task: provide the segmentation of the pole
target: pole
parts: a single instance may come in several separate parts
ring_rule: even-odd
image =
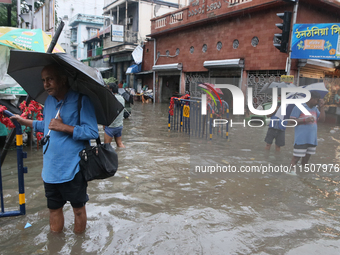
[[[156,84],[155,78],[156,80],[155,71],[153,71],[153,104],[155,104],[156,98],[156,94],[155,90]],[[157,64],[156,63],[156,38],[153,38],[154,44],[154,61],[153,65]]]
[[[292,32],[291,33],[290,44],[289,49],[289,53],[287,67],[287,75],[290,75],[291,65],[291,54],[292,50],[291,50],[293,39],[293,32]],[[293,27],[293,26],[296,22],[298,7],[298,2],[297,0],[294,6],[293,15],[293,21],[291,26]],[[291,30],[292,31],[292,28]]]
[[[11,27],[11,5],[9,5],[11,4],[7,5],[7,26]]]
[[[21,1],[19,0],[17,0],[17,26],[18,28],[21,27],[21,17],[19,16],[21,13]]]

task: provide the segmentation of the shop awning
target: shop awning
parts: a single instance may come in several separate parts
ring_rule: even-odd
[[[304,77],[317,79],[324,78],[326,72],[334,72],[335,70],[335,66],[333,62],[331,61],[315,59],[300,59],[298,65],[300,69],[300,77]]]
[[[126,74],[130,74],[137,73],[141,71],[141,67],[140,63],[139,65],[134,64],[136,65],[133,65],[129,67],[128,68],[126,72]]]
[[[154,72],[152,71],[144,71],[142,72],[136,73],[136,75],[142,75],[151,74]]]
[[[158,65],[154,65],[152,68],[153,71],[175,71],[182,70],[182,64],[180,63],[175,63],[173,64]]]
[[[97,67],[96,69],[101,72],[104,72],[112,70],[112,67]]]
[[[226,60],[220,60],[204,61],[204,63],[203,64],[205,68],[222,68],[226,67],[233,68],[240,68],[244,67],[244,60],[242,59],[224,59]]]

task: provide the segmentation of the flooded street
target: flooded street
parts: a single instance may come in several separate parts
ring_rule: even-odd
[[[0,254],[322,254],[339,254],[340,242],[340,193],[339,188],[340,172],[319,172],[291,175],[284,173],[236,173],[232,175],[225,173],[194,173],[195,166],[206,164],[232,165],[236,167],[256,165],[280,164],[288,166],[292,157],[294,133],[294,128],[286,128],[286,144],[279,153],[274,152],[274,145],[269,152],[264,150],[267,127],[255,128],[236,126],[229,129],[229,140],[214,137],[212,141],[190,138],[186,133],[168,132],[168,104],[143,104],[137,101],[133,106],[131,118],[124,120],[123,141],[126,148],[117,150],[119,158],[119,168],[115,177],[104,180],[97,180],[89,183],[88,192],[90,200],[87,204],[88,225],[85,233],[77,236],[73,232],[73,212],[69,203],[64,207],[65,217],[65,226],[63,234],[51,234],[49,228],[49,218],[41,175],[42,163],[42,151],[25,147],[28,156],[23,165],[28,167],[28,172],[25,176],[26,212],[24,216],[0,218]],[[318,137],[319,144],[316,154],[311,157],[310,163],[340,165],[340,131],[330,124],[319,124]],[[17,210],[18,202],[16,167],[16,152],[14,148],[9,152],[2,168],[5,204],[6,211]],[[32,227],[24,228],[26,223],[30,223]]]

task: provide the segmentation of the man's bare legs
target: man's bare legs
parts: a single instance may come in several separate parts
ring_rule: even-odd
[[[125,148],[124,144],[122,142],[122,137],[121,136],[119,137],[114,137],[115,139],[115,141],[117,145],[117,147]]]
[[[64,226],[64,222],[63,207],[62,207],[58,209],[49,209],[50,213],[50,230],[53,232],[58,232],[56,233],[62,232]]]
[[[297,164],[301,157],[299,157],[293,156],[292,160],[291,161],[291,166],[295,166]]]
[[[267,143],[265,147],[265,150],[270,150],[271,146],[272,145]],[[281,151],[280,150],[280,146],[276,145],[275,146],[276,153],[277,152]]]
[[[113,138],[108,135],[105,133],[104,134],[104,143],[111,143]]]
[[[121,136],[119,137],[114,137],[115,139],[115,141],[117,145],[117,147],[124,148],[125,148],[124,144],[122,142],[122,138]],[[113,138],[108,135],[105,132],[104,135],[104,143],[111,143],[113,139]]]
[[[301,164],[304,166],[307,164],[310,158],[311,154],[306,154],[305,157],[302,158]]]
[[[86,209],[84,205],[83,207],[79,208],[73,208],[74,216],[74,232],[77,233],[81,233],[85,231],[87,222],[87,218]]]
[[[63,207],[62,208],[56,209],[49,209],[50,213],[50,228],[52,232],[54,232],[58,233],[62,232],[64,226],[64,222]],[[74,216],[74,232],[77,233],[81,233],[85,231],[86,227],[87,220],[86,209],[84,205],[83,207],[79,208],[73,208]]]
[[[311,154],[306,154],[303,158],[302,156],[301,164],[302,166],[306,166],[304,165],[308,164],[308,162],[311,156]],[[291,166],[295,166],[301,158],[301,157],[299,157],[293,156],[292,160],[291,161]]]

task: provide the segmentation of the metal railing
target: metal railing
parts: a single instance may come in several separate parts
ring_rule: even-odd
[[[87,57],[91,57],[100,56],[102,55],[102,51],[103,47],[99,47],[95,49],[91,49],[87,51]]]
[[[228,139],[229,135],[229,107],[228,102],[222,101],[222,107],[219,102],[215,106],[208,103],[207,106],[207,115],[201,115],[201,103],[200,98],[183,99],[177,98],[173,98],[173,104],[170,103],[169,109],[168,124],[168,131],[174,130],[174,131],[187,133],[191,136],[204,138],[212,140],[214,134],[217,136],[223,137],[225,131],[225,138]],[[216,126],[214,128],[214,124],[216,120],[220,120]]]
[[[17,121],[13,121],[16,131],[16,137],[17,159],[18,180],[19,198],[19,210],[15,211],[11,211],[5,212],[3,194],[2,177],[1,170],[1,166],[0,169],[0,200],[1,206],[0,217],[15,216],[21,215],[25,215],[26,211],[25,204],[25,200],[24,177],[24,173],[27,173],[27,167],[23,167],[23,159],[28,157],[27,156],[27,152],[23,152],[23,143],[22,130],[21,126]],[[13,114],[5,109],[4,114],[6,117],[10,117],[14,115]]]

